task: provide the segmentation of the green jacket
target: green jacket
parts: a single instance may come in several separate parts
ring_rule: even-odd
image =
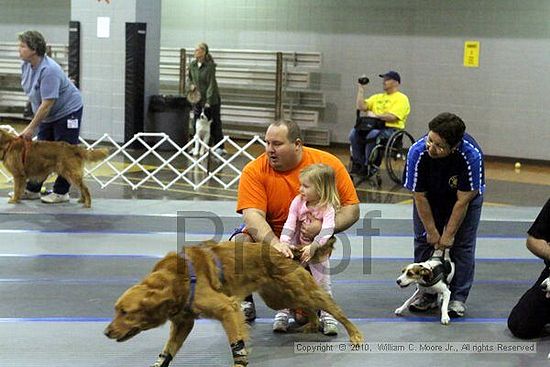
[[[188,90],[193,83],[199,90],[201,97],[200,104],[203,105],[207,102],[210,106],[220,104],[220,98],[219,91],[215,75],[216,68],[216,64],[212,62],[206,62],[202,64],[200,69],[197,60],[193,60],[189,66],[189,77]]]

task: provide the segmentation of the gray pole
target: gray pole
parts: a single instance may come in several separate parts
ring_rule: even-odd
[[[275,89],[275,121],[279,120],[283,118],[282,103],[282,85],[283,79],[282,81],[283,75],[283,52],[277,52],[276,72]]]

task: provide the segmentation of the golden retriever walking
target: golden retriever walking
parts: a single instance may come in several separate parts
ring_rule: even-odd
[[[27,141],[13,133],[4,129],[0,129],[0,158],[3,162],[6,169],[12,174],[14,181],[14,194],[8,203],[18,203],[24,191],[27,179],[42,182],[52,173],[57,173],[79,188],[81,195],[80,201],[87,208],[91,207],[91,196],[88,188],[83,181],[83,170],[85,161],[93,162],[105,158],[108,154],[107,149],[88,150],[83,147],[62,142],[44,141]]]
[[[223,242],[201,246],[185,247],[180,254],[170,253],[156,264],[151,273],[138,284],[131,287],[115,303],[115,316],[104,332],[106,336],[119,342],[127,340],[142,331],[156,327],[170,320],[171,324],[170,335],[154,367],[167,367],[189,334],[197,317],[217,319],[222,323],[231,346],[235,366],[246,366],[248,362],[247,353],[244,343],[248,336],[247,328],[239,302],[248,294],[258,292],[268,306],[276,310],[286,308],[301,308],[308,314],[310,322],[306,330],[316,332],[318,328],[317,310],[325,310],[336,318],[346,329],[353,344],[363,342],[363,336],[356,326],[346,317],[340,308],[327,293],[318,286],[310,273],[293,260],[286,258],[267,244]]]

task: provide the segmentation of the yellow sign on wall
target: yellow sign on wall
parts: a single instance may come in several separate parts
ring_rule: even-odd
[[[464,46],[464,67],[479,67],[479,59],[480,41],[465,41]]]

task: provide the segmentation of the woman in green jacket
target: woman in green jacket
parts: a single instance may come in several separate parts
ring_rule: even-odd
[[[206,43],[201,42],[196,47],[194,53],[195,60],[192,61],[189,66],[189,87],[190,91],[198,90],[200,93],[200,101],[193,106],[193,110],[194,120],[193,127],[195,127],[195,122],[203,111],[209,120],[212,120],[211,129],[211,136],[209,145],[213,146],[223,139],[222,125],[220,115],[221,100],[215,74],[216,69],[216,65],[210,53]],[[216,153],[222,155],[227,153],[222,145],[216,149]]]

